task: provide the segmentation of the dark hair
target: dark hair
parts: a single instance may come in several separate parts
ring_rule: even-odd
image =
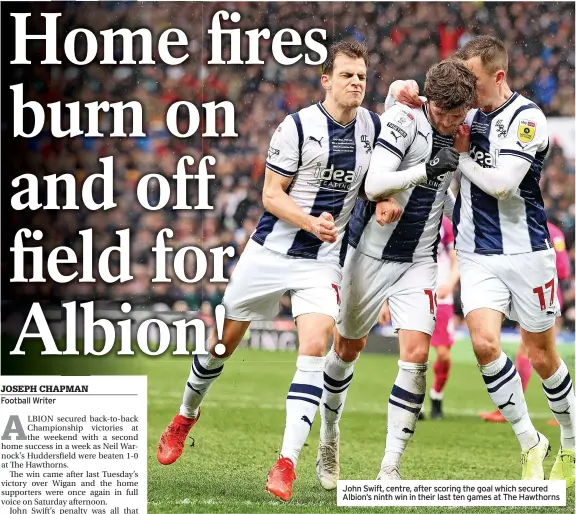
[[[328,55],[322,66],[322,74],[331,75],[333,71],[335,58],[339,53],[351,58],[362,58],[368,68],[368,51],[366,45],[357,41],[339,41],[331,45],[328,50]]]
[[[424,93],[428,100],[433,101],[438,107],[444,111],[448,111],[458,108],[470,108],[476,102],[476,78],[472,71],[469,70],[465,63],[457,59],[452,58],[443,61],[431,67],[426,74],[424,89]]]
[[[508,56],[506,48],[503,42],[498,38],[491,36],[483,35],[471,40],[455,53],[454,57],[464,60],[468,60],[474,57],[480,57],[483,68],[489,73],[494,73],[500,70],[507,72],[508,68]]]

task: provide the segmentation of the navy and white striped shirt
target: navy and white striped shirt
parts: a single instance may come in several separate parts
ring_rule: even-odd
[[[475,108],[468,113],[466,120],[471,129],[469,156],[482,168],[495,168],[496,173],[511,174],[514,166],[522,167],[529,163],[529,168],[518,188],[508,199],[500,200],[482,190],[463,174],[453,216],[457,250],[485,254],[511,254],[526,253],[551,248],[544,205],[539,184],[542,167],[549,147],[547,120],[538,106],[518,93],[514,94],[499,108],[487,114]]]
[[[343,265],[348,242],[348,223],[364,177],[368,169],[375,140],[380,130],[380,121],[377,114],[359,106],[355,119],[346,125],[342,125],[332,118],[320,103],[286,117],[275,132],[271,140],[266,163],[268,168],[281,175],[294,178],[286,193],[307,213],[317,217],[323,212],[329,212],[334,218],[338,233],[336,243],[325,243],[312,234],[278,218],[269,212],[265,212],[252,236],[253,240],[273,251],[294,257],[338,262]]]
[[[361,252],[374,258],[399,262],[412,262],[435,261],[439,239],[439,231],[447,192],[453,173],[447,173],[438,180],[428,180],[393,196],[403,208],[401,218],[396,222],[380,226],[375,219],[375,202],[359,201],[354,211],[350,225],[350,244]],[[388,162],[390,170],[399,173],[422,162],[426,162],[442,148],[453,146],[453,136],[443,136],[433,128],[428,119],[426,105],[416,110],[400,104],[394,104],[381,117],[381,130],[372,162]]]

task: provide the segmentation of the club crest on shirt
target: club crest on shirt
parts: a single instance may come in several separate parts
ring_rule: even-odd
[[[498,138],[505,138],[507,134],[507,131],[502,120],[497,120],[495,125]]]
[[[525,143],[529,143],[534,139],[536,126],[535,122],[526,120],[520,122],[518,128],[517,135],[519,140]]]

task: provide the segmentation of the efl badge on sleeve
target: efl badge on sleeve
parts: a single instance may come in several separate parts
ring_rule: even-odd
[[[517,137],[518,135],[519,140],[525,143],[529,143],[534,139],[536,126],[535,122],[531,121],[520,121],[518,128]]]

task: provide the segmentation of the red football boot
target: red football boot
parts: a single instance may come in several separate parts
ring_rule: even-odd
[[[293,461],[286,457],[278,459],[274,466],[270,469],[266,486],[266,490],[274,495],[284,501],[290,501],[292,494],[293,483],[296,478]]]
[[[506,422],[506,420],[500,412],[499,410],[494,410],[496,411],[488,412],[482,412],[478,415],[486,421],[494,423],[501,423]]]
[[[559,426],[559,424],[557,420],[556,419],[552,419],[547,422],[547,424],[550,426]]]
[[[157,459],[161,464],[166,465],[174,463],[182,454],[186,438],[191,429],[196,423],[200,416],[200,410],[198,410],[198,415],[191,419],[178,414],[174,418],[162,434],[157,447]]]

